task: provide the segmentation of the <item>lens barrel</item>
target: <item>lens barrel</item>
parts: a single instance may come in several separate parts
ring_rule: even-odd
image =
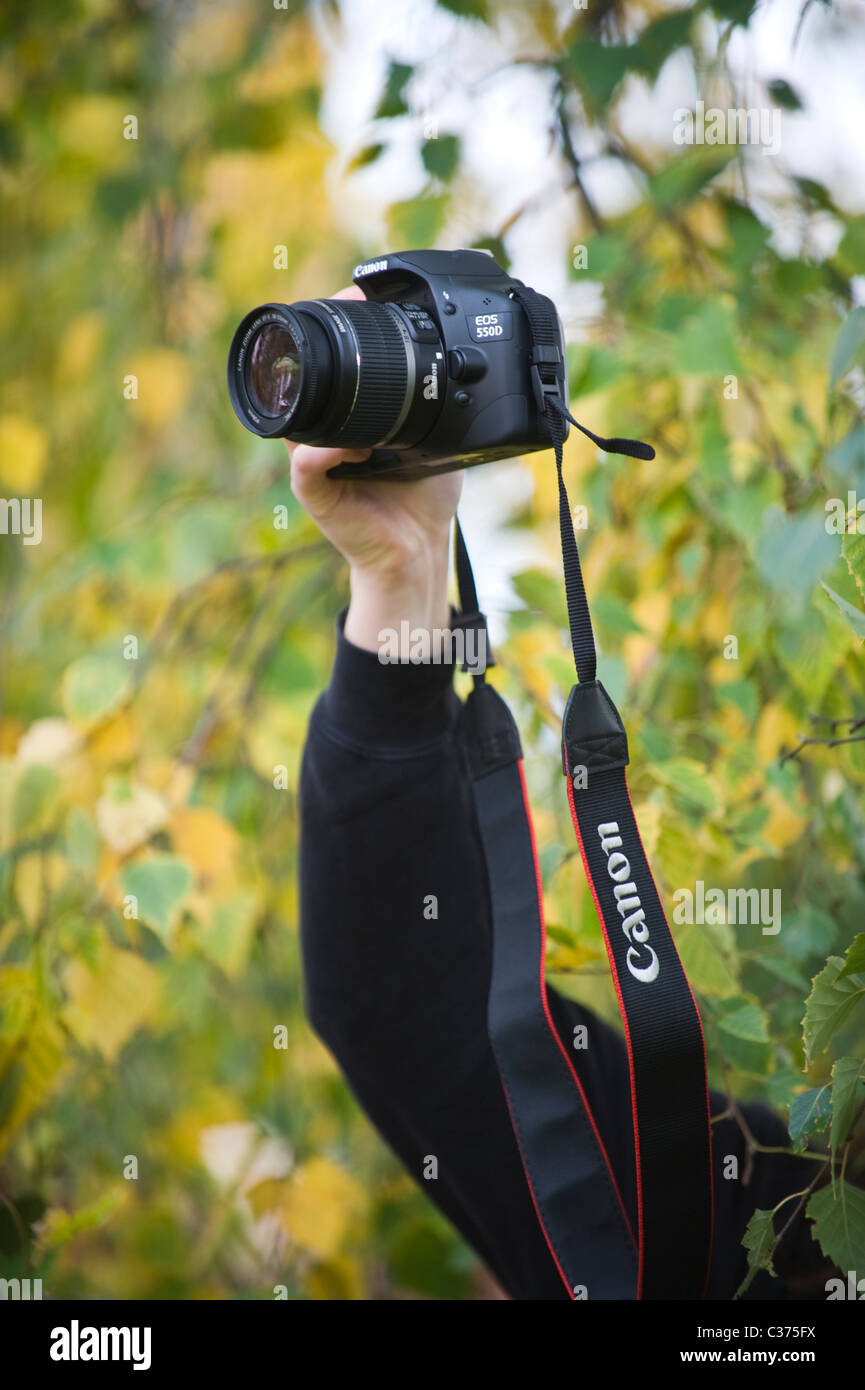
[[[323,299],[261,306],[246,316],[233,336],[228,363],[228,387],[236,415],[249,430],[263,437],[281,437],[333,447],[363,448],[387,442],[398,432],[409,413],[420,376],[418,349],[408,320],[398,305],[371,301]]]

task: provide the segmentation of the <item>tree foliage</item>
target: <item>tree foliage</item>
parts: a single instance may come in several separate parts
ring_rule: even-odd
[[[0,535],[0,1248],[3,1272],[40,1275],[56,1297],[274,1297],[473,1296],[470,1256],[378,1143],[302,1016],[296,926],[296,784],[307,716],[327,674],[346,574],[291,498],[282,450],[239,429],[224,390],[225,349],[237,319],[253,303],[328,293],[368,253],[335,213],[330,174],[336,156],[319,123],[324,61],[307,8],[73,0],[60,15],[13,3],[0,21],[0,155],[4,240],[0,485],[5,497],[43,498],[42,544]],[[664,13],[654,4],[442,3],[442,10],[548,76],[550,178],[570,193],[572,280],[598,284],[604,305],[569,353],[572,408],[593,429],[651,439],[656,461],[605,460],[573,432],[565,449],[572,499],[590,519],[580,538],[601,653],[599,672],[629,724],[634,805],[665,902],[697,884],[782,894],[782,927],[775,935],[719,914],[673,926],[706,1023],[713,1084],[789,1111],[791,1144],[825,1146],[835,1180],[803,1200],[827,1255],[842,1261],[865,1249],[860,1152],[865,1018],[863,781],[865,524],[828,529],[827,504],[865,493],[865,317],[854,290],[865,269],[865,217],[840,208],[828,187],[783,171],[753,195],[754,153],[740,144],[635,145],[620,118],[625,96],[650,92],[669,58],[685,55],[718,106],[741,104],[725,58],[731,33],[748,22],[752,0],[718,0]],[[495,677],[517,709],[526,738],[550,929],[549,979],[612,1018],[601,934],[571,841],[565,800],[549,754],[572,675],[557,566],[514,574],[517,601]],[[409,200],[395,188],[388,214],[393,246],[465,243],[464,202],[473,208],[472,239],[506,260],[520,214],[497,226],[471,198],[459,130],[425,131],[414,59],[386,54],[379,96],[342,178],[359,179],[409,126],[427,183]],[[534,494],[514,522],[556,553],[556,481],[549,454],[526,460]],[[594,193],[593,166],[623,168],[636,193],[628,211],[610,215]],[[771,1265],[777,1221],[759,1212],[745,1240],[753,1270]],[[795,114],[800,97],[779,79],[764,100]]]

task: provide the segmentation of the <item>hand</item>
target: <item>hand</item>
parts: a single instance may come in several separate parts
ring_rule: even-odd
[[[400,624],[407,619],[410,629],[448,628],[449,621],[447,589],[449,531],[462,488],[462,473],[452,472],[416,482],[371,482],[328,478],[327,471],[343,460],[363,460],[371,450],[324,449],[286,441],[291,458],[291,487],[296,498],[350,564],[351,600],[344,630],[349,641],[368,650],[379,650],[379,633],[384,627],[400,631]],[[352,286],[332,297],[364,299],[361,290]]]

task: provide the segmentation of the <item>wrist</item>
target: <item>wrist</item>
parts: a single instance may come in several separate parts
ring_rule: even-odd
[[[343,634],[352,644],[366,650],[379,652],[386,642],[392,650],[395,633],[401,655],[408,656],[413,634],[420,631],[433,634],[448,629],[450,614],[447,592],[448,570],[448,543],[446,534],[418,555],[372,566],[350,566],[351,597]],[[433,638],[430,650],[437,650],[438,643]]]

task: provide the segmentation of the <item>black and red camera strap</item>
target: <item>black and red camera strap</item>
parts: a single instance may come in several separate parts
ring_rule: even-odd
[[[705,1294],[712,1247],[713,1201],[711,1133],[705,1047],[699,1012],[676,949],[637,827],[625,772],[630,757],[622,719],[596,675],[595,641],[561,461],[566,418],[606,450],[651,459],[650,446],[626,439],[600,439],[573,420],[561,396],[562,363],[558,322],[551,301],[522,285],[513,292],[527,314],[533,335],[532,377],[538,407],[549,428],[558,473],[561,535],[571,640],[578,679],[567,700],[562,729],[562,759],[575,834],[603,933],[624,1028],[629,1067],[636,1180],[636,1232],[579,1076],[579,1050],[566,1048],[553,1022],[544,976],[545,932],[541,882],[516,723],[504,701],[485,679],[485,669],[473,671],[474,687],[463,708],[463,734],[491,893],[493,956],[488,1012],[490,1038],[535,1211],[559,1273],[572,1299],[696,1299]],[[456,522],[456,566],[461,608],[458,625],[487,633],[463,536]]]

